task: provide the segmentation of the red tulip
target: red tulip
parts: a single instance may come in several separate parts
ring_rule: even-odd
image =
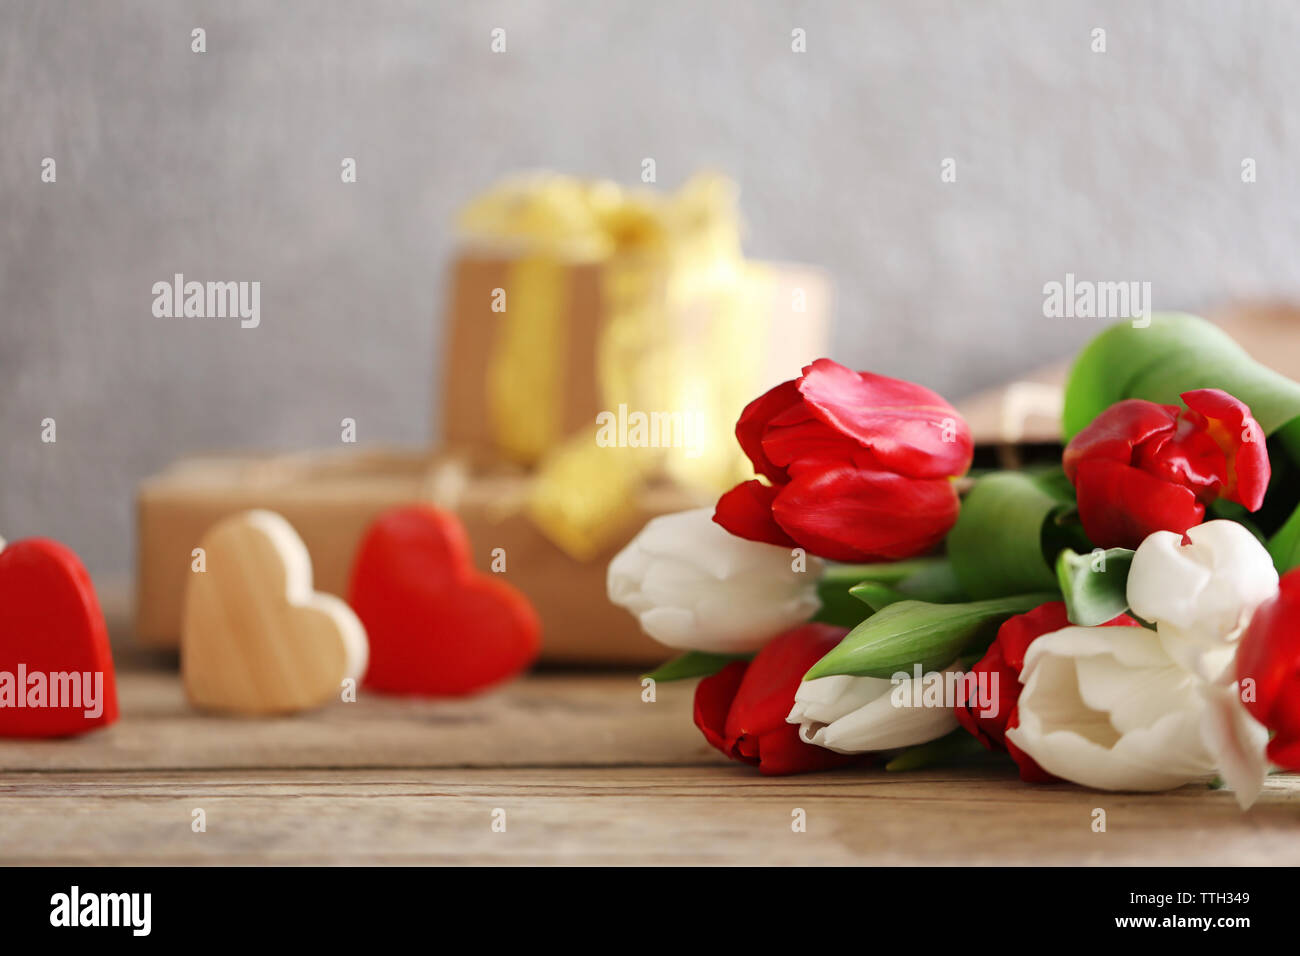
[[[860,760],[860,755],[843,755],[805,742],[799,738],[800,725],[785,722],[794,704],[794,694],[806,672],[847,634],[847,630],[820,623],[809,623],[781,634],[765,645],[752,662],[738,660],[698,684],[695,695],[694,721],[710,744],[732,759],[758,766],[762,774],[781,775],[830,769]]]
[[[1161,529],[1181,533],[1203,521],[1206,505],[1220,497],[1235,502],[1254,512],[1261,506],[1271,474],[1264,433],[1245,404],[1220,389],[1200,389],[1181,394],[1186,409],[1132,398],[1112,405],[1070,441],[1063,456],[1064,471],[1076,490],[1079,513],[1085,532],[1096,546],[1135,548],[1150,534]]]
[[[1277,595],[1262,604],[1254,613],[1240,643],[1236,659],[1237,671],[1244,705],[1254,718],[1274,732],[1267,750],[1268,759],[1281,768],[1300,771],[1300,567],[1282,575]]]
[[[866,372],[855,372],[826,358],[804,368],[802,377],[775,387],[745,407],[735,429],[740,445],[766,483],[754,478],[737,486],[719,498],[714,520],[739,537],[791,547],[799,546],[816,555],[840,561],[890,560],[914,556],[936,546],[956,521],[960,504],[950,478],[966,473],[973,453],[968,425],[942,397],[919,385]]]
[[[983,712],[976,701],[967,701],[967,682],[957,683],[958,696],[955,713],[960,724],[990,751],[1007,751],[1018,765],[1022,781],[1041,783],[1054,782],[1057,778],[1043,770],[1031,757],[1006,738],[1006,730],[1018,726],[1018,701],[1023,688],[1020,679],[1028,646],[1039,637],[1071,626],[1064,602],[1048,602],[1028,612],[1011,617],[1002,624],[994,641],[981,660],[970,669],[980,680],[992,683],[997,693],[996,708]],[[1122,614],[1102,626],[1141,626],[1133,618]]]

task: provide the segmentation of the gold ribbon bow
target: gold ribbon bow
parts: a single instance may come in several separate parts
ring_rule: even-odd
[[[512,459],[539,469],[528,504],[531,517],[561,548],[578,559],[591,558],[623,532],[635,492],[657,471],[711,494],[723,490],[747,473],[732,433],[737,413],[755,394],[755,374],[762,361],[763,337],[745,325],[755,307],[755,271],[741,256],[735,185],[719,175],[698,175],[673,195],[626,190],[607,182],[589,183],[549,173],[510,179],[477,198],[462,211],[459,224],[466,241],[503,250],[513,257],[502,329],[487,372],[486,395],[495,444]],[[569,269],[584,262],[600,264],[602,304],[606,315],[596,347],[598,385],[605,411],[588,427],[564,435],[563,400],[566,378],[581,371],[568,367]],[[637,415],[661,430],[639,436],[660,445],[653,448],[637,441]],[[616,419],[617,442],[601,441],[601,417]],[[662,448],[665,427],[674,439]]]

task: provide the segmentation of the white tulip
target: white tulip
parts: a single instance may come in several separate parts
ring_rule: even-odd
[[[720,653],[744,653],[756,650],[782,632],[807,621],[821,607],[816,586],[825,566],[819,558],[801,555],[797,562],[790,549],[735,537],[712,521],[712,509],[698,509],[656,517],[610,562],[606,584],[610,600],[634,612],[646,634],[670,647]]]
[[[1024,687],[1018,702],[1019,726],[1007,731],[1007,738],[1049,772],[1061,778],[1098,789],[1151,791],[1168,789],[1215,776],[1217,759],[1203,739],[1202,724],[1206,701],[1201,692],[1203,682],[1172,660],[1157,635],[1146,629],[1111,627],[1069,627],[1037,638],[1028,649],[1021,677]]]
[[[1180,534],[1161,530],[1148,536],[1135,552],[1127,583],[1127,601],[1134,614],[1154,623],[1165,650],[1182,666],[1212,681],[1232,663],[1237,639],[1256,607],[1277,592],[1279,577],[1265,547],[1243,526],[1233,521],[1213,520],[1186,531],[1191,543],[1184,545]]]
[[[918,696],[912,677],[896,681],[869,677],[837,675],[802,682],[796,691],[794,704],[786,722],[800,724],[800,737],[806,742],[840,753],[878,752],[916,745],[944,736],[959,727],[954,711],[955,701],[942,700],[937,706],[909,705]],[[926,675],[932,680],[938,675]]]

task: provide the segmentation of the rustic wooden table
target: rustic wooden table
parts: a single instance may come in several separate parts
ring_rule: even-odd
[[[1300,776],[1275,776],[1257,806],[1243,815],[1229,793],[1191,786],[1168,794],[1102,794],[1067,785],[1028,787],[1003,763],[899,774],[868,768],[786,778],[765,778],[709,749],[691,723],[692,683],[660,685],[655,703],[643,703],[636,673],[539,673],[486,696],[466,700],[426,702],[368,696],[290,719],[240,719],[205,716],[190,709],[183,697],[173,658],[147,656],[126,647],[118,652],[121,722],[108,730],[66,741],[0,741],[0,863],[113,864],[902,864],[1300,864]],[[1106,833],[1092,830],[1094,808],[1106,810]],[[792,831],[795,809],[806,811],[806,832]],[[201,808],[207,829],[196,833],[193,824]],[[504,810],[504,832],[492,826]]]

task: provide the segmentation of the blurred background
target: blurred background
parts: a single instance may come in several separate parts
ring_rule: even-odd
[[[749,255],[821,265],[837,284],[835,358],[851,365],[922,382],[955,399],[1069,354],[1106,323],[1043,317],[1043,285],[1069,273],[1100,281],[1149,280],[1157,309],[1205,310],[1233,300],[1300,296],[1300,7],[1288,2],[814,3],[677,0],[308,3],[3,0],[0,24],[0,535],[49,535],[72,545],[96,574],[130,570],[134,486],[178,456],[209,449],[338,447],[340,419],[355,417],[360,443],[421,443],[434,436],[440,321],[456,209],[505,173],[539,167],[633,184],[653,157],[660,188],[675,188],[700,167],[723,171],[739,182]],[[154,318],[152,284],[178,272],[197,280],[261,281],[261,328],[241,331],[237,321]],[[340,182],[342,158],[357,159],[357,183]],[[40,441],[42,419],[57,420],[57,443]],[[193,28],[206,29],[206,54],[190,52]],[[57,183],[41,182],[43,158],[57,160]],[[495,27],[506,30],[506,53],[489,49]],[[944,159],[955,159],[956,183],[940,182]],[[793,29],[806,31],[806,53],[791,52]],[[1242,183],[1244,158],[1255,160],[1257,182]],[[1095,28],[1105,29],[1105,53],[1093,52]]]

